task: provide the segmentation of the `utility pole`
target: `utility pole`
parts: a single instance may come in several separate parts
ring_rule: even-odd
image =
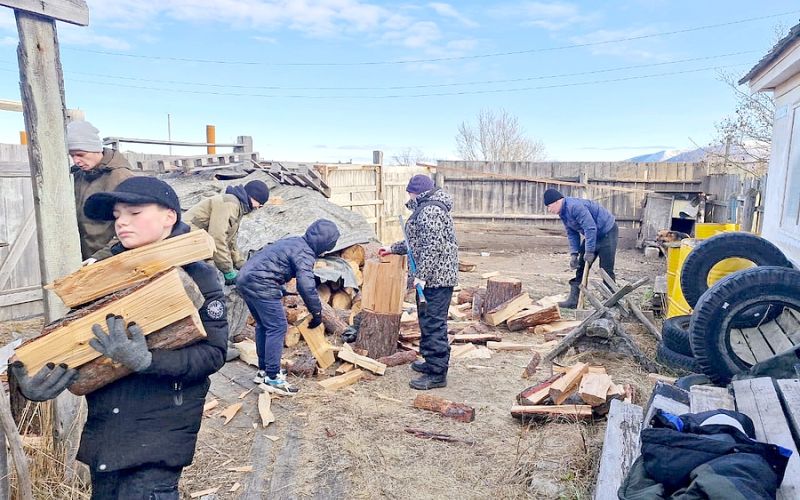
[[[0,0],[0,5],[14,9],[19,38],[18,55],[21,97],[28,140],[28,152],[35,206],[42,281],[46,284],[79,268],[81,258],[74,197],[69,169],[65,132],[66,112],[63,81],[56,27],[56,20],[83,26],[88,26],[88,8],[84,0]],[[54,436],[66,449],[67,474],[73,474],[81,427],[77,421],[81,399],[65,392],[54,401]],[[45,318],[48,322],[62,317],[68,309],[53,292],[44,289],[44,302]]]

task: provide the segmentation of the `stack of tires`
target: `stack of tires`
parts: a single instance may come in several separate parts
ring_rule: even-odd
[[[750,365],[737,356],[730,341],[730,330],[738,328],[752,328],[774,319],[783,312],[784,306],[800,310],[800,271],[795,270],[781,250],[767,240],[749,233],[734,232],[719,234],[698,244],[685,260],[680,277],[684,297],[693,310],[691,315],[673,317],[665,320],[662,329],[662,342],[658,346],[657,357],[663,364],[684,371],[704,374],[717,384],[728,383],[732,376],[748,369]],[[730,274],[709,287],[707,278],[715,265],[728,258],[742,258],[750,261],[757,266]]]

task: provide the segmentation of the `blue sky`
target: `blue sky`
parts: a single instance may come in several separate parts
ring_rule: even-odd
[[[233,141],[237,135],[252,135],[263,158],[305,161],[369,161],[372,149],[384,149],[387,158],[409,147],[435,159],[456,159],[455,137],[459,123],[473,120],[481,109],[505,109],[517,116],[529,135],[543,142],[550,160],[611,161],[665,149],[691,148],[711,140],[715,123],[733,110],[733,93],[718,80],[720,70],[742,76],[774,43],[776,25],[786,30],[800,20],[800,5],[795,1],[660,0],[457,2],[383,2],[372,0],[90,0],[90,26],[85,28],[58,23],[68,108],[81,108],[104,135],[166,139],[169,112],[174,140],[204,141],[205,124],[216,124],[218,141]],[[15,22],[10,10],[0,7],[0,99],[19,99]],[[24,126],[21,113],[0,112],[0,143],[16,143]]]

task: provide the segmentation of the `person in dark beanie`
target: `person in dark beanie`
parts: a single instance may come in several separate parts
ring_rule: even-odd
[[[417,270],[413,277],[415,285],[422,285],[427,303],[425,311],[419,307],[419,297],[417,296],[418,315],[421,333],[420,352],[424,360],[412,363],[411,368],[423,375],[409,383],[411,387],[418,390],[427,390],[446,386],[450,351],[447,335],[447,320],[453,289],[458,281],[458,248],[451,211],[453,206],[452,196],[436,187],[429,176],[419,174],[412,177],[408,184],[407,189],[410,199],[406,205],[412,213],[406,222],[406,233]],[[380,249],[380,255],[395,254],[407,254],[406,241],[400,241]]]
[[[179,500],[178,484],[183,468],[192,463],[206,395],[210,385],[209,377],[224,364],[228,329],[223,291],[216,272],[210,264],[200,261],[181,266],[202,293],[203,305],[197,310],[207,335],[203,340],[176,350],[149,350],[143,333],[139,326],[119,316],[108,316],[105,327],[93,324],[90,345],[111,362],[124,365],[134,372],[87,395],[88,416],[82,435],[77,458],[90,467],[93,499],[157,499]],[[149,177],[135,177],[122,182],[114,191],[93,194],[86,202],[86,216],[96,220],[113,221],[119,242],[111,248],[111,254],[117,254],[189,232],[189,227],[181,221],[179,200],[173,189],[162,181]],[[54,398],[75,380],[77,371],[64,365],[46,366],[33,376],[28,375],[24,365],[17,363],[10,367],[24,396],[37,402]]]
[[[598,257],[601,268],[607,272],[611,278],[615,278],[614,268],[616,251],[618,242],[618,228],[614,216],[607,210],[596,202],[591,200],[563,196],[558,190],[549,187],[544,194],[544,203],[549,213],[558,215],[565,227],[569,243],[570,253],[570,268],[576,271],[576,277],[570,280],[570,291],[568,299],[559,303],[560,308],[575,308],[578,303],[581,282],[585,265],[591,266]]]
[[[259,180],[253,180],[243,185],[229,186],[224,193],[204,199],[187,211],[184,218],[192,229],[202,229],[208,232],[215,242],[216,248],[213,258],[214,263],[223,274],[227,286],[235,283],[238,271],[244,264],[245,260],[238,250],[236,243],[240,223],[243,216],[263,206],[269,199],[269,188],[265,183]]]
[[[255,330],[255,339],[258,361],[258,369],[253,382],[263,384],[269,392],[291,396],[299,391],[287,381],[285,372],[279,368],[288,325],[282,302],[285,283],[296,277],[297,289],[312,317],[308,327],[314,329],[322,323],[322,304],[318,294],[313,270],[316,258],[333,249],[340,235],[337,225],[328,219],[319,219],[310,225],[303,236],[284,238],[266,246],[254,254],[245,264],[238,277],[236,285],[256,323]]]
[[[110,248],[114,243],[114,224],[110,221],[91,219],[85,215],[84,208],[87,199],[95,193],[114,190],[121,182],[133,176],[129,163],[121,153],[112,149],[104,148],[97,129],[88,121],[72,121],[67,126],[66,136],[69,154],[73,163],[70,171],[73,176],[77,219],[80,239],[82,259],[85,265],[110,256]]]

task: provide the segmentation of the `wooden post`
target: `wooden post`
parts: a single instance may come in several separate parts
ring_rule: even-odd
[[[20,131],[19,133],[20,141],[20,145],[26,145],[28,144],[28,140],[26,131]]]
[[[18,61],[20,72],[20,85],[26,129],[29,136],[28,151],[36,214],[41,276],[44,285],[79,268],[81,258],[73,189],[70,175],[65,133],[66,115],[62,70],[60,61],[55,18],[84,26],[88,24],[88,8],[83,0],[42,1],[38,0],[5,0],[0,4],[14,7],[19,38]],[[73,474],[81,427],[78,423],[81,399],[65,392],[54,403],[54,435],[66,451],[67,475]],[[48,323],[66,314],[68,308],[50,291],[44,290],[44,317]]]
[[[248,160],[252,157],[253,149],[253,140],[251,136],[237,136],[237,143],[241,145],[233,147],[233,152],[238,153],[243,164],[248,167],[250,166]],[[254,160],[258,160],[257,156],[256,158],[251,158]]]
[[[385,178],[384,179],[383,160],[383,152],[376,149],[373,153],[373,164],[377,166],[375,168],[376,176],[376,200],[380,201],[384,201],[384,195],[383,197]],[[379,241],[383,243],[389,243],[384,241],[384,222],[386,208],[386,203],[374,205],[376,220],[376,235]]]
[[[206,142],[210,144],[216,143],[215,125],[206,125]],[[207,146],[207,154],[216,154],[216,146]]]

